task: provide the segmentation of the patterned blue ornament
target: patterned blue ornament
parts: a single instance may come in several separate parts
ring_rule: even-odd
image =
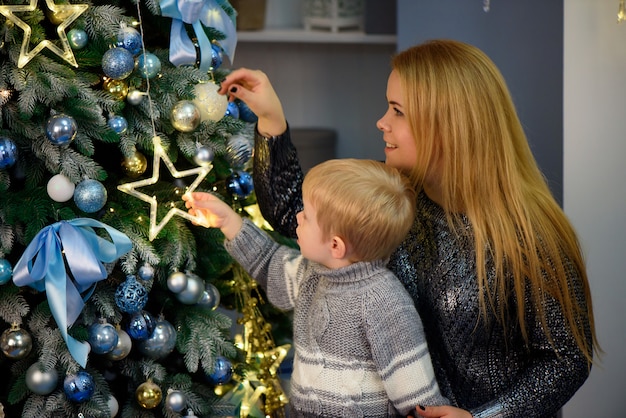
[[[129,51],[133,55],[137,55],[141,51],[142,47],[142,40],[140,32],[134,28],[128,26],[124,26],[117,34],[117,45]]]
[[[94,213],[103,208],[107,200],[107,192],[105,187],[101,183],[96,180],[90,179],[85,179],[76,186],[74,193],[74,201],[78,208],[84,212],[89,213]]]
[[[63,114],[52,115],[47,121],[46,128],[46,135],[49,141],[55,145],[63,145],[68,144],[75,139],[78,127],[75,120],[70,116]]]
[[[70,30],[67,34],[68,41],[71,48],[75,50],[79,50],[83,48],[87,45],[88,41],[88,35],[84,30],[75,28]]]
[[[0,137],[0,169],[2,169],[13,166],[17,160],[17,148],[15,143],[11,139],[4,137]]]
[[[232,363],[226,358],[222,356],[218,356],[215,361],[214,371],[207,375],[209,382],[215,385],[219,385],[227,383],[231,380],[233,372]]]
[[[198,305],[211,310],[215,310],[218,306],[220,302],[221,296],[217,287],[210,283],[206,283],[204,292],[201,298],[198,302]]]
[[[143,54],[139,55],[137,62],[137,67],[141,75],[145,78],[150,79],[158,75],[161,70],[161,63],[159,59],[156,55],[147,52]]]
[[[221,66],[223,62],[223,51],[221,47],[217,44],[212,44],[211,47],[211,69],[215,70]]]
[[[65,377],[63,387],[66,396],[71,402],[82,403],[88,401],[94,393],[95,389],[95,384],[91,375],[85,371],[81,370],[75,374],[70,374]]]
[[[234,172],[228,177],[226,185],[228,192],[232,195],[239,198],[244,199],[248,197],[253,193],[254,189],[252,176],[248,172],[241,170],[239,170]]]
[[[236,119],[240,118],[239,117],[239,108],[237,104],[233,101],[228,103],[227,108],[225,115],[226,116],[230,116]]]
[[[1,259],[0,260],[0,285],[4,285],[5,284],[11,279],[12,275],[12,267],[9,261],[3,258]]]
[[[131,52],[124,48],[111,48],[103,54],[101,63],[104,74],[108,77],[115,80],[121,80],[126,78],[133,72],[135,63],[133,55]]]
[[[238,169],[244,167],[252,157],[254,148],[254,142],[252,138],[241,134],[236,134],[229,137],[227,141],[227,145],[225,157],[231,166]]]
[[[88,341],[94,353],[99,354],[105,354],[112,351],[116,347],[119,338],[118,333],[114,326],[105,321],[101,321],[93,324],[89,327],[89,336]]]
[[[137,346],[140,352],[151,359],[160,359],[165,357],[171,353],[174,349],[176,344],[177,332],[170,322],[164,319],[159,319],[156,324],[155,329],[148,339],[139,342]]]
[[[259,120],[258,119],[257,115],[250,109],[246,103],[238,99],[234,101],[238,104],[239,110],[239,118],[244,121],[247,122],[251,123],[255,123]]]
[[[133,314],[143,309],[148,301],[148,292],[144,286],[136,280],[135,276],[129,275],[126,280],[117,287],[115,294],[115,300],[116,304],[123,312]]]
[[[147,263],[144,264],[144,265],[139,268],[137,274],[140,279],[145,281],[149,281],[153,279],[155,274],[155,270],[154,267]]]
[[[135,313],[130,317],[127,328],[127,332],[131,338],[138,341],[142,341],[148,339],[152,334],[156,325],[156,322],[154,318],[149,312],[143,310]]]
[[[119,134],[122,134],[126,132],[128,128],[128,122],[123,116],[115,115],[108,119],[108,126],[114,131]]]

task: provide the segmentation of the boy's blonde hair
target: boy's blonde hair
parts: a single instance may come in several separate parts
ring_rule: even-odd
[[[302,188],[303,196],[316,210],[318,223],[325,240],[334,234],[340,237],[346,242],[353,261],[369,261],[388,258],[406,236],[413,222],[415,214],[415,193],[409,181],[396,169],[377,161],[353,159],[336,159],[323,162],[310,169],[305,177]]]

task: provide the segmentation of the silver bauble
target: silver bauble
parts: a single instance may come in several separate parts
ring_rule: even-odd
[[[128,333],[118,327],[117,331],[118,335],[118,342],[111,352],[106,353],[106,357],[112,360],[121,360],[128,356],[132,348],[132,341]]]
[[[147,94],[139,90],[134,89],[129,91],[126,97],[127,102],[132,105],[137,105],[141,103],[146,95]]]
[[[198,165],[204,167],[209,166],[212,162],[214,158],[214,151],[210,147],[203,146],[198,147],[195,155],[194,156],[194,162]]]
[[[201,121],[201,114],[199,109],[193,102],[186,100],[181,100],[172,107],[170,115],[170,119],[174,128],[182,132],[191,132],[197,128]]]
[[[185,289],[187,285],[187,277],[185,273],[178,271],[171,274],[170,275],[167,280],[167,285],[168,289],[174,293],[179,293]]]
[[[26,385],[31,392],[40,395],[47,395],[53,392],[57,385],[58,381],[58,372],[54,369],[46,371],[42,371],[42,366],[39,362],[35,362],[27,370],[25,378]]]
[[[181,412],[184,408],[187,402],[186,397],[181,391],[177,390],[173,390],[169,389],[165,402],[167,408],[168,408],[175,412]]]
[[[177,333],[174,327],[167,321],[163,319],[158,320],[154,330],[148,339],[138,342],[137,346],[140,352],[149,358],[157,360],[165,357],[171,353],[175,347],[176,343]]]
[[[0,348],[2,351],[8,358],[16,360],[25,358],[30,352],[33,346],[31,336],[26,330],[22,329],[18,326],[15,325],[4,331],[0,337]]]
[[[182,303],[190,305],[197,304],[202,297],[205,288],[203,280],[197,275],[187,273],[187,285],[184,290],[176,294],[177,299]]]

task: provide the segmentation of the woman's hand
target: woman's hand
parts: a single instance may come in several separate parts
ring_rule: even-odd
[[[230,100],[239,99],[244,102],[250,109],[258,117],[257,128],[260,134],[266,137],[281,135],[286,131],[287,126],[285,117],[281,103],[266,74],[259,70],[253,70],[245,68],[241,68],[231,72],[221,83],[220,94],[229,94]]]
[[[426,406],[428,407],[417,406],[416,411],[415,418],[421,417],[430,418],[472,418],[471,413],[462,409],[450,406]],[[410,418],[414,416],[409,415]]]

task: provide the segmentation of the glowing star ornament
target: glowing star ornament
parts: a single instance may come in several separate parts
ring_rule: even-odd
[[[64,17],[56,29],[62,48],[60,48],[54,43],[47,39],[40,42],[36,47],[31,50],[29,48],[32,30],[30,26],[15,15],[15,13],[35,11],[38,7],[38,0],[30,0],[29,5],[0,5],[0,13],[24,31],[24,35],[18,61],[18,67],[22,68],[31,60],[45,48],[47,48],[73,66],[78,67],[75,57],[71,48],[65,31],[78,17],[88,9],[89,4],[55,4],[53,0],[45,0],[48,9],[52,12],[53,16]]]
[[[159,136],[153,137],[154,150],[153,167],[153,174],[150,178],[128,183],[122,184],[118,186],[119,190],[150,204],[150,217],[149,240],[154,240],[162,229],[169,221],[174,216],[179,216],[201,225],[208,226],[207,222],[202,216],[194,217],[187,212],[177,208],[171,208],[163,218],[157,224],[157,216],[158,202],[156,196],[150,196],[136,189],[155,184],[159,181],[160,171],[160,164],[162,160],[171,174],[175,178],[181,178],[193,175],[197,176],[193,183],[188,187],[186,193],[192,193],[198,186],[211,170],[213,166],[201,166],[196,168],[180,171],[176,169],[163,148]]]

